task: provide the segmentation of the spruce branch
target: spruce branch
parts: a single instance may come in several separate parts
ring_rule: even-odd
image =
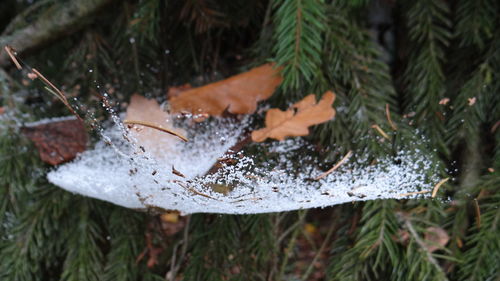
[[[388,66],[380,60],[380,51],[369,35],[358,23],[353,21],[350,16],[351,10],[335,2],[327,7],[328,24],[329,28],[326,32],[322,71],[320,76],[324,76],[326,82],[336,93],[338,98],[337,107],[343,108],[343,114],[338,114],[335,121],[320,126],[315,130],[321,142],[326,145],[334,144],[343,147],[342,155],[352,148],[367,149],[371,152],[381,151],[375,139],[366,137],[376,132],[371,132],[372,125],[380,126],[387,123],[385,109],[387,105],[395,109],[395,92],[390,78]]]
[[[500,203],[500,194],[497,189],[500,184],[500,177],[497,171],[492,175],[482,177],[482,182],[475,187],[476,191],[484,190],[492,194],[487,197],[478,200],[478,205],[481,210],[480,215],[481,225],[476,224],[472,224],[471,228],[466,240],[466,250],[463,254],[463,261],[460,265],[459,272],[460,280],[494,280],[500,272],[500,267],[497,262],[500,258],[500,238],[498,234],[500,231],[500,210],[498,206]]]
[[[500,8],[500,2],[493,0],[459,0],[457,7],[456,16],[457,20],[456,25],[456,35],[460,42],[460,47],[465,47],[473,45],[477,46],[481,50],[487,47],[489,39],[493,36],[496,26],[495,28],[497,14]]]
[[[383,275],[390,272],[391,268],[399,262],[400,256],[398,247],[394,238],[397,235],[398,223],[394,210],[396,206],[396,202],[392,200],[380,200],[366,203],[363,209],[363,215],[360,224],[361,224],[355,244],[337,257],[331,264],[329,271],[333,274],[328,280],[360,280],[369,279],[371,275],[378,276]]]
[[[282,88],[286,91],[287,95],[291,95],[298,99],[303,95],[295,93],[302,87],[312,82],[315,75],[321,73],[323,38],[323,34],[326,28],[326,18],[323,0],[293,0],[289,1],[275,0],[273,6],[276,10],[273,19],[275,26],[275,36],[276,44],[274,48],[275,56],[275,60],[279,66],[283,66],[282,74],[284,79],[282,83]]]
[[[103,231],[97,219],[93,213],[99,210],[99,206],[90,199],[80,198],[75,208],[76,212],[71,213],[71,224],[74,226],[67,233],[67,253],[64,262],[61,276],[61,280],[68,281],[91,280],[101,281],[103,277],[104,254],[101,247],[103,236]]]
[[[422,0],[424,1],[407,1],[406,16],[409,40],[412,45],[410,49],[409,58],[404,76],[406,85],[405,96],[405,112],[415,112],[416,125],[420,127],[439,151],[446,154],[450,153],[443,138],[444,128],[444,123],[439,115],[441,110],[439,102],[444,97],[446,77],[444,73],[445,51],[450,42],[451,36],[450,30],[451,25],[449,9],[445,1]]]

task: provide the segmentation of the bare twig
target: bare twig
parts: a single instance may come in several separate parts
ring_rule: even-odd
[[[15,56],[15,52],[12,47],[8,46],[5,46],[4,48],[7,53],[8,54],[10,58],[13,62],[18,70],[22,70],[22,67],[19,62],[16,58]]]
[[[31,73],[27,75],[32,79],[39,78],[44,84],[49,86],[45,88],[52,94],[58,98],[70,111],[73,114],[81,121],[83,122],[83,119],[79,115],[72,107],[67,100],[67,99],[63,92],[60,90],[44,76],[40,73],[37,69],[26,66]],[[9,46],[5,46],[5,50],[8,54],[13,62],[19,70],[23,69],[19,61],[16,57],[16,52],[13,48]]]
[[[178,262],[176,262],[176,254],[178,246],[177,244],[174,248],[174,252],[171,264],[171,268],[169,272],[167,272],[166,280],[168,278],[169,281],[173,281],[177,279],[176,278],[177,271],[180,267],[184,259],[187,252],[188,245],[189,239],[189,229],[191,217],[191,215],[188,215],[186,221],[186,225],[184,229],[183,234],[181,253],[178,259]]]
[[[131,120],[127,120],[123,121],[124,124],[139,125],[147,127],[161,131],[175,136],[180,138],[181,139],[186,142],[188,141],[188,139],[180,134],[171,130],[163,128],[151,123],[143,121]]]
[[[291,237],[287,246],[284,251],[284,257],[283,262],[281,265],[279,275],[277,280],[284,280],[284,278],[285,270],[289,260],[291,252],[292,252],[296,242],[298,234],[300,233],[300,228],[303,223],[304,223],[307,212],[307,210],[302,210],[297,212],[299,212],[299,218],[298,223]]]
[[[317,180],[321,179],[325,177],[337,169],[345,162],[351,157],[352,153],[352,151],[348,151],[348,153],[337,163],[330,169],[314,179]]]
[[[308,278],[312,271],[315,263],[316,263],[320,256],[323,252],[325,250],[326,246],[335,230],[337,225],[336,223],[332,223],[326,236],[322,244],[311,262],[303,275],[301,279],[303,281],[308,280]]]

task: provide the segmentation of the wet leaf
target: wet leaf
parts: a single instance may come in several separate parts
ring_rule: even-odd
[[[433,252],[437,250],[441,249],[447,244],[449,240],[449,236],[445,230],[439,227],[428,227],[425,233],[425,237],[427,249],[429,252]]]
[[[191,89],[187,86],[171,89],[169,92],[171,110],[174,113],[188,112],[194,114],[203,114],[213,116],[220,116],[226,109],[229,113],[236,114],[250,114],[255,112],[258,102],[269,98],[274,92],[276,88],[281,82],[282,78],[279,74],[279,69],[275,68],[273,64],[267,64],[254,68],[249,71],[233,76],[227,79],[196,88]]]
[[[308,127],[325,122],[331,119],[335,116],[335,110],[331,107],[335,99],[335,94],[328,90],[323,96],[321,100],[317,103],[313,94],[307,96],[302,100],[293,105],[291,108],[286,111],[282,111],[279,109],[271,109],[267,111],[265,121],[266,127],[252,132],[252,140],[256,142],[261,142],[269,138],[273,138],[279,140],[283,140],[289,136],[305,136],[309,134]]]
[[[75,158],[77,154],[82,152],[85,150],[88,138],[86,130],[82,121],[73,118],[64,120],[41,122],[34,123],[21,128],[22,133],[32,140],[39,152],[41,160],[52,165],[57,165],[71,160]]]

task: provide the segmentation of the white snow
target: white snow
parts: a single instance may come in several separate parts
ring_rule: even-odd
[[[358,154],[356,163],[353,157],[328,176],[318,181],[312,179],[324,172],[318,168],[320,164],[314,157],[302,154],[309,147],[299,138],[265,144],[255,144],[266,148],[271,158],[263,162],[241,153],[223,155],[226,151],[238,141],[248,123],[217,119],[194,125],[187,121],[184,128],[189,133],[190,142],[177,144],[176,151],[167,151],[163,157],[155,157],[143,152],[123,139],[124,127],[117,123],[102,132],[111,145],[99,142],[94,149],[85,152],[71,163],[62,165],[48,174],[49,181],[69,191],[111,202],[129,208],[143,209],[153,207],[179,211],[184,214],[199,213],[217,213],[240,214],[275,212],[329,206],[346,202],[390,198],[402,199],[401,194],[423,190],[430,190],[438,180],[435,176],[430,178],[425,175],[434,174],[431,162],[424,154],[414,151],[400,151],[398,156],[399,164],[394,164],[394,158],[378,159],[376,164],[368,166]],[[207,175],[207,171],[221,158],[233,158],[214,173]],[[230,186],[225,194],[213,191],[213,185]],[[172,167],[184,174],[186,178],[173,174]]]

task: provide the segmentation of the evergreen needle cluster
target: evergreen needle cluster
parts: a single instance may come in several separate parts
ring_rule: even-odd
[[[186,225],[174,234],[167,234],[164,223],[155,212],[137,212],[69,193],[49,184],[45,176],[50,167],[40,161],[37,151],[20,130],[24,122],[67,114],[67,109],[40,90],[36,83],[27,83],[0,53],[0,107],[8,110],[0,116],[0,280],[65,280],[69,281],[150,280],[499,280],[500,273],[500,2],[495,0],[421,0],[417,1],[245,0],[224,1],[208,0],[165,1],[161,0],[48,0],[28,1],[0,0],[0,46],[15,43],[25,63],[35,65],[48,77],[62,85],[69,98],[78,97],[80,110],[97,121],[106,119],[106,113],[99,104],[105,91],[114,98],[113,107],[120,111],[133,92],[163,99],[169,87],[189,83],[195,86],[218,80],[270,60],[282,68],[283,83],[271,102],[274,107],[291,104],[311,93],[319,95],[330,89],[337,94],[335,121],[315,127],[308,140],[317,145],[326,166],[339,160],[350,150],[367,153],[367,166],[381,156],[397,156],[402,149],[414,147],[434,160],[431,179],[451,178],[440,189],[435,199],[417,200],[382,200],[337,206],[325,209],[274,214],[240,216],[201,214],[182,219]],[[445,232],[449,239],[443,243],[433,238],[432,228]],[[264,152],[247,149],[258,157],[268,157]]]

